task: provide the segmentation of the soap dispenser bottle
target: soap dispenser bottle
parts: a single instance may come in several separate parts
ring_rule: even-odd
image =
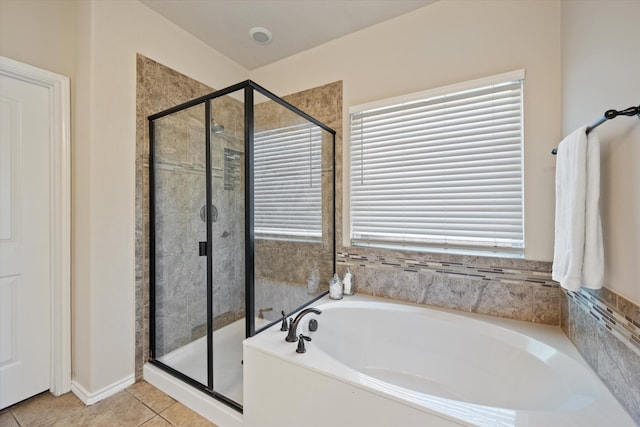
[[[343,298],[343,285],[337,273],[335,273],[329,284],[329,296],[331,299],[338,300]]]
[[[353,287],[353,276],[351,272],[349,267],[347,267],[347,270],[344,277],[343,281],[344,289],[343,294],[346,295],[352,295],[354,294]]]

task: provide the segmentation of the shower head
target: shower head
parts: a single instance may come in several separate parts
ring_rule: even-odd
[[[214,122],[213,126],[212,127],[212,132],[217,135],[218,135],[222,134],[224,130],[224,126],[220,124]]]

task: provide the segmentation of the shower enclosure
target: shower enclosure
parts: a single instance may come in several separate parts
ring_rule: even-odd
[[[159,113],[149,117],[150,153],[150,335],[151,363],[237,409],[242,409],[242,340],[257,333],[325,294],[335,268],[335,132],[323,124],[251,81],[246,81]]]

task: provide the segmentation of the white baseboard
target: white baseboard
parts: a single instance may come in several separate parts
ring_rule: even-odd
[[[242,414],[226,405],[181,381],[157,367],[147,363],[143,367],[143,376],[145,380],[189,408],[221,427],[243,427],[243,418]]]
[[[133,374],[119,381],[101,389],[95,392],[89,392],[81,385],[74,380],[72,380],[71,387],[71,391],[86,405],[92,405],[126,388],[135,383],[135,376]]]

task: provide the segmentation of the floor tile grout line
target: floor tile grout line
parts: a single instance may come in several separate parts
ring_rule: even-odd
[[[176,426],[176,424],[175,424],[171,421],[162,415],[163,414],[158,414],[158,416],[159,416],[169,424],[172,426]],[[173,406],[172,404],[171,406]]]
[[[175,424],[161,414],[179,401],[175,401],[172,403],[166,408],[159,412],[155,410],[152,408],[142,400],[132,393],[127,389],[124,390],[128,393],[149,409],[154,413],[154,416],[140,424],[140,426],[141,426],[148,421],[156,416],[158,416],[164,420],[169,424],[172,426],[175,426]]]
[[[126,392],[137,400],[143,405],[149,409],[156,415],[160,415],[159,413],[152,408],[142,400],[132,393],[127,389],[125,389]]]
[[[161,417],[164,420],[172,426],[174,426],[175,425],[161,415],[161,413],[157,411],[152,408],[145,402],[137,396],[132,393],[127,389],[125,389],[126,392],[137,400],[143,405],[153,412],[154,415],[150,418],[142,422],[138,427],[142,426],[149,421],[157,416]],[[175,402],[168,406],[171,407],[173,404],[177,402]],[[163,410],[163,411],[167,409],[168,409],[168,407]]]
[[[10,410],[8,411],[11,416],[12,416],[16,423],[19,427],[22,427],[22,424],[20,423],[15,415],[12,410]]]

